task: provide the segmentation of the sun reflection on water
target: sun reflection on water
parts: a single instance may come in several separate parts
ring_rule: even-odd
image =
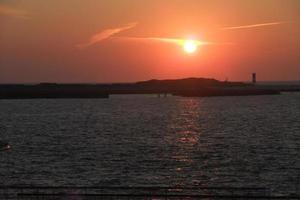
[[[190,169],[195,167],[194,159],[197,154],[197,150],[199,142],[201,135],[201,128],[199,111],[201,108],[201,99],[185,99],[179,100],[176,108],[172,114],[170,119],[168,123],[168,131],[171,133],[165,138],[169,144],[172,148],[171,159],[174,163],[171,170],[174,172],[174,176],[176,176],[177,182],[174,184],[179,185],[184,183],[186,178],[189,173]],[[200,180],[196,180],[191,177],[191,184],[198,183],[200,182]]]

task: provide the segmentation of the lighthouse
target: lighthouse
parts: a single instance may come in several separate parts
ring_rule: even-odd
[[[252,73],[252,83],[255,84],[256,84],[256,73]]]

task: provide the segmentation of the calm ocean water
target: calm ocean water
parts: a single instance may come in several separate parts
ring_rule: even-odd
[[[55,186],[67,185],[90,186],[210,186],[266,187],[270,189],[273,195],[299,193],[300,186],[300,93],[286,93],[281,95],[270,96],[191,98],[169,97],[160,99],[153,95],[121,95],[112,96],[108,99],[14,100],[0,100],[0,140],[9,141],[13,148],[9,151],[0,152],[0,179],[2,185],[25,184]]]

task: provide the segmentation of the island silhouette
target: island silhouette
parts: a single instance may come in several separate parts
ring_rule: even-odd
[[[142,81],[133,83],[123,83],[101,84],[66,84],[50,83],[28,84],[4,84],[0,85],[0,99],[15,99],[48,98],[108,98],[110,94],[170,94],[178,96],[189,97],[228,96],[266,95],[271,95],[280,94],[281,91],[300,91],[300,86],[283,85],[269,86],[243,82],[220,81],[212,78],[185,78],[183,79],[176,79],[158,80],[154,79],[146,81]]]

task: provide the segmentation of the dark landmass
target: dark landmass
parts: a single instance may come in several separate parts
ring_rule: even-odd
[[[276,90],[265,89],[249,88],[207,88],[203,90],[195,90],[176,92],[172,94],[176,96],[189,97],[201,97],[220,96],[242,96],[261,95],[273,95],[280,94],[280,91]]]
[[[266,89],[279,90],[281,92],[300,92],[300,84],[293,84],[289,83],[291,84],[275,84],[269,85],[261,84],[257,84],[256,87],[262,89]]]
[[[0,99],[24,99],[45,98],[101,98],[108,98],[109,96],[108,92],[100,89],[96,85],[66,84],[51,84],[45,83],[47,84],[29,85],[20,85],[22,84],[14,85],[0,85]]]
[[[179,96],[202,96],[234,96],[257,95],[263,95],[280,94],[281,91],[300,91],[300,86],[290,85],[256,85],[248,83],[238,82],[219,81],[214,79],[198,78],[185,78],[187,79],[165,80],[152,80],[133,83],[111,84],[66,84],[44,83],[34,85],[16,84],[4,84],[0,85],[0,99],[20,99],[43,98],[108,98],[110,94],[171,94]]]

